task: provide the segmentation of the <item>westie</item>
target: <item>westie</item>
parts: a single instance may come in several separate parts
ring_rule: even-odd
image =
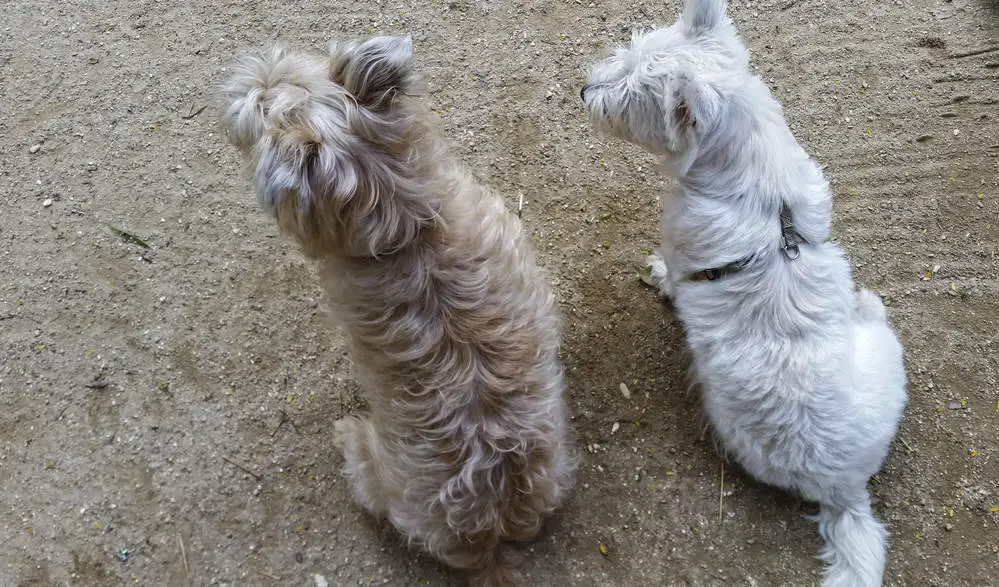
[[[644,147],[662,159],[665,171],[678,178],[679,192],[665,198],[661,249],[648,260],[661,294],[670,298],[684,326],[693,357],[692,373],[701,390],[705,411],[724,449],[756,478],[820,503],[819,530],[826,542],[824,586],[879,586],[883,576],[887,532],[873,516],[866,482],[882,465],[906,403],[902,349],[879,298],[868,290],[856,290],[842,249],[828,241],[832,198],[820,168],[793,139],[778,105],[762,81],[750,72],[747,51],[725,12],[724,0],[687,0],[681,19],[670,27],[635,36],[631,44],[595,66],[581,94],[596,128]]]
[[[354,359],[371,415],[345,418],[334,426],[355,500],[373,515],[387,519],[409,540],[451,566],[471,571],[473,585],[511,585],[517,583],[515,542],[531,540],[569,491],[576,454],[570,445],[563,377],[558,357],[560,324],[551,290],[517,218],[508,213],[500,196],[478,184],[447,150],[436,117],[413,97],[418,90],[411,68],[412,43],[409,38],[381,37],[332,45],[328,56],[314,57],[274,49],[244,58],[235,68],[223,92],[225,110],[222,121],[229,138],[249,159],[259,200],[308,256],[319,261],[323,286],[352,343]]]

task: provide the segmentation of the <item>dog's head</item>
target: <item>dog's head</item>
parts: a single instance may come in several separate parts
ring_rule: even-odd
[[[697,138],[721,119],[726,93],[737,87],[737,79],[748,72],[748,55],[725,11],[725,0],[686,0],[681,18],[670,27],[634,35],[630,46],[618,48],[610,57],[594,66],[581,95],[590,118],[598,129],[642,146],[656,154],[681,159],[695,143]]]
[[[419,112],[405,96],[416,88],[411,66],[412,42],[408,37],[379,37],[331,45],[329,55],[323,58],[290,53],[278,47],[245,57],[237,64],[222,93],[224,113],[221,120],[229,140],[247,156],[254,171],[254,185],[263,207],[274,213],[282,230],[295,238],[309,257],[333,254],[372,256],[389,254],[411,242],[424,224],[431,221],[435,211],[423,200],[406,167],[412,164],[412,140]]]

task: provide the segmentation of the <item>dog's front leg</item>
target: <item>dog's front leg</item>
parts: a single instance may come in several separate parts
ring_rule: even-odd
[[[334,424],[334,444],[343,455],[346,462],[345,469],[355,501],[376,517],[385,517],[390,506],[384,490],[391,485],[378,473],[387,466],[383,461],[385,452],[381,445],[382,441],[370,418],[360,418],[351,416],[337,420]]]
[[[651,271],[651,280],[652,284],[657,290],[659,296],[665,298],[672,300],[674,292],[673,272],[669,271],[668,267],[661,252],[657,251],[656,253],[646,256],[646,262]]]

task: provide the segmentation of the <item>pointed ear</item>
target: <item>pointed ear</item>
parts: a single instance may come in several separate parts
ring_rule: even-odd
[[[691,113],[686,101],[682,97],[674,109],[672,114],[675,124],[679,127],[684,128],[696,126],[696,120]]]
[[[704,128],[711,126],[718,117],[721,109],[721,95],[709,85],[691,80],[687,80],[683,85],[679,93],[679,98],[671,114],[674,124],[684,129],[692,129],[697,127]]]
[[[693,34],[710,30],[721,23],[725,19],[726,0],[686,0],[681,18],[684,23],[686,32]]]
[[[379,36],[363,41],[350,42],[341,46],[331,45],[330,78],[351,93],[359,103],[368,108],[376,108],[387,104],[396,93],[406,93],[412,85],[412,39],[408,37]]]

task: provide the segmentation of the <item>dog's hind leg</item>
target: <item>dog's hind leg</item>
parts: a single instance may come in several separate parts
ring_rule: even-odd
[[[885,322],[887,317],[885,306],[879,297],[871,291],[866,289],[859,289],[856,293],[855,303],[856,313],[862,322]]]
[[[346,417],[335,422],[334,442],[346,460],[345,469],[355,501],[373,515],[380,518],[385,516],[388,506],[388,501],[382,488],[388,486],[379,476],[384,465],[381,461],[385,454],[376,431],[369,418]]]

